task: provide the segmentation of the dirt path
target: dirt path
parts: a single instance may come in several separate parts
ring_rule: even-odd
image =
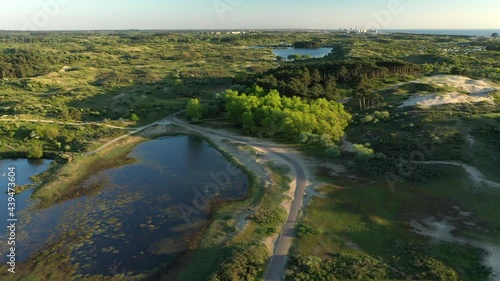
[[[87,156],[92,155],[112,145],[121,140],[138,133],[156,125],[164,125],[169,124],[169,121],[161,120],[139,128],[134,128],[134,131],[128,133],[122,136],[116,138],[106,143],[100,147],[93,151],[85,153],[84,155]]]
[[[20,122],[41,123],[51,124],[66,125],[81,126],[92,125],[96,125],[110,128],[128,130],[135,130],[139,128],[123,127],[106,124],[99,122],[68,122],[56,121],[48,120],[26,119],[16,119],[12,118],[6,119],[1,119],[0,117],[0,123],[1,121],[6,122],[13,122],[17,121]]]
[[[446,161],[416,161],[416,163],[427,164],[435,164],[450,165],[459,166],[463,168],[470,176],[475,183],[477,184],[482,182],[492,187],[495,187],[500,188],[500,183],[494,182],[488,179],[484,175],[480,170],[475,167],[462,163],[458,162]]]

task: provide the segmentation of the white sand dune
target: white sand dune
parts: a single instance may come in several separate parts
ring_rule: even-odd
[[[472,104],[481,102],[494,103],[494,98],[487,93],[475,94],[465,94],[454,92],[451,93],[439,94],[418,94],[414,95],[407,100],[403,102],[404,103],[398,107],[408,107],[410,106],[429,107],[450,104]]]
[[[436,85],[452,87],[465,93],[454,92],[446,93],[417,93],[413,95],[401,105],[398,107],[407,107],[411,106],[428,107],[450,104],[472,104],[481,102],[494,103],[494,99],[489,93],[499,90],[492,83],[485,80],[474,80],[464,76],[444,75],[435,75],[437,76],[427,77],[417,81]]]

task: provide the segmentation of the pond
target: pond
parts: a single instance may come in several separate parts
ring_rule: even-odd
[[[36,159],[37,160],[17,159],[0,159],[0,185],[1,189],[0,196],[0,203],[2,207],[0,209],[1,225],[2,229],[6,229],[6,221],[8,213],[7,207],[8,197],[7,193],[9,168],[15,168],[15,178],[17,186],[22,186],[31,183],[30,178],[31,176],[39,174],[47,170],[52,160]],[[27,208],[32,202],[30,198],[32,194],[32,189],[15,196],[16,202],[16,212],[19,212]],[[5,232],[1,231],[0,234],[0,239],[5,239]]]
[[[93,196],[86,196],[64,202],[45,210],[28,210],[22,213],[23,226],[19,235],[23,245],[19,252],[19,259],[26,259],[35,251],[40,249],[49,242],[57,241],[70,250],[71,263],[79,265],[78,271],[83,274],[100,274],[109,276],[124,272],[137,274],[146,273],[162,265],[167,265],[180,253],[187,250],[192,236],[201,229],[208,220],[209,214],[209,203],[213,200],[236,200],[243,199],[247,193],[248,181],[245,174],[231,164],[215,149],[202,139],[189,136],[178,136],[161,138],[140,144],[128,156],[137,160],[133,164],[101,171],[82,184],[82,189],[100,185]]]
[[[311,57],[316,58],[320,58],[324,57],[329,54],[332,50],[332,48],[314,48],[316,49],[298,48],[289,47],[287,48],[273,48],[273,51],[276,56],[280,56],[284,58],[288,58],[289,55],[308,55]]]

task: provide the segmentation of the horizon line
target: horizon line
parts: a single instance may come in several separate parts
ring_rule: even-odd
[[[26,30],[18,30],[0,29],[0,32],[51,32],[74,31],[216,31],[223,30],[232,31],[236,30],[255,31],[279,31],[296,30],[305,31],[309,30],[320,31],[334,31],[353,30],[357,27],[352,27],[350,28],[150,28],[144,29],[138,28],[108,29],[102,28],[104,29],[48,29]],[[380,31],[389,30],[448,30],[494,30],[498,29],[500,32],[500,27],[498,28],[394,28],[372,29],[368,30],[382,30]]]

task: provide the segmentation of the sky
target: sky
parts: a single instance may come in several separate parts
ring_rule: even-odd
[[[334,0],[154,0],[0,0],[0,30],[94,30],[105,29],[109,30],[128,29],[284,29],[288,28],[315,29],[362,28],[372,29],[500,29],[500,0]]]

